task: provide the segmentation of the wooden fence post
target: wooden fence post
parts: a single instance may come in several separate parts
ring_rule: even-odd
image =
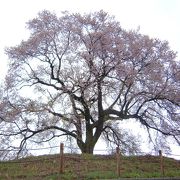
[[[60,173],[61,175],[64,171],[64,144],[62,143],[60,143]]]
[[[117,169],[117,173],[120,178],[120,151],[119,147],[116,147],[116,155]]]
[[[161,175],[164,177],[164,165],[162,152],[163,151],[159,150],[160,164]]]

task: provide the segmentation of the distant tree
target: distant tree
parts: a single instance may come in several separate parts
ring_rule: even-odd
[[[146,127],[148,132],[155,131],[159,132],[164,136],[172,136],[180,145],[180,98],[179,94],[180,90],[180,63],[176,58],[176,54],[169,47],[167,41],[161,41],[158,39],[153,39],[136,31],[131,30],[127,31],[121,28],[119,23],[113,17],[102,11],[84,15],[65,13],[59,18],[54,14],[48,11],[44,11],[39,13],[37,17],[27,23],[28,28],[31,32],[29,39],[21,42],[18,46],[7,48],[6,52],[10,60],[8,73],[6,77],[7,95],[8,106],[1,113],[1,117],[7,120],[3,123],[6,128],[1,131],[1,135],[6,135],[14,137],[21,135],[20,149],[25,148],[28,140],[39,143],[49,141],[55,137],[68,136],[75,139],[80,150],[84,153],[92,153],[97,142],[102,136],[108,140],[120,146],[127,145],[134,150],[138,147],[135,146],[137,139],[133,139],[127,132],[123,134],[118,125],[123,121],[130,119],[136,120]]]

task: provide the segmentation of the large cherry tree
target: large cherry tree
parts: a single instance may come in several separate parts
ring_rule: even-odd
[[[100,137],[104,136],[108,141],[113,142],[119,145],[130,143],[131,135],[127,136],[123,141],[123,135],[118,126],[122,121],[131,120],[135,120],[139,122],[151,133],[151,129],[160,133],[164,136],[172,136],[180,145],[180,121],[179,117],[180,109],[180,64],[176,57],[176,53],[169,49],[168,42],[151,38],[136,31],[127,31],[121,28],[120,24],[113,17],[102,11],[83,15],[77,13],[73,14],[66,12],[59,18],[54,14],[48,11],[44,11],[39,13],[37,17],[28,22],[27,26],[31,33],[29,39],[22,41],[18,46],[7,48],[6,52],[9,57],[9,70],[6,79],[6,91],[7,95],[3,98],[7,105],[1,112],[1,119],[4,127],[8,126],[0,132],[10,136],[21,135],[20,147],[22,148],[26,146],[27,141],[40,134],[38,142],[44,142],[60,136],[68,136],[75,139],[80,150],[84,153],[92,153],[96,144]]]

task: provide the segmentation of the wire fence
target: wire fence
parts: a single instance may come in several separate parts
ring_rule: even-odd
[[[37,156],[30,156],[25,158],[8,161],[4,161],[0,162],[0,179],[25,179],[30,177],[34,177],[31,179],[42,179],[46,178],[53,179],[67,179],[67,177],[70,179],[82,179],[88,176],[90,179],[101,178],[114,178],[121,177],[125,178],[134,177],[145,177],[152,176],[152,172],[154,177],[163,177],[167,176],[169,177],[176,176],[180,177],[180,162],[167,156],[180,157],[180,155],[172,154],[165,154],[160,149],[159,155],[155,155],[144,152],[140,152],[135,156],[123,156],[120,151],[118,147],[114,150],[112,155],[107,153],[102,155],[101,152],[108,151],[104,149],[95,150],[99,155],[95,154],[95,155],[67,153],[65,152],[71,152],[71,150],[78,152],[79,150],[78,148],[74,148],[61,144],[60,146],[56,146],[28,149],[31,151],[41,151],[55,149],[60,153],[56,154]],[[15,149],[13,150],[7,150],[10,151],[18,151]]]
[[[43,147],[37,148],[28,148],[28,151],[39,151],[43,152],[40,150],[48,150],[57,149],[59,152],[60,146],[56,145],[56,146]],[[94,150],[94,154],[111,154],[117,150],[114,148],[110,148],[112,149],[96,149]],[[76,152],[78,154],[80,153],[80,149],[75,147],[64,145],[65,153],[68,152]],[[176,154],[163,152],[162,151],[163,155],[163,156],[178,159],[180,158],[180,154]],[[152,152],[138,151],[134,153],[137,155],[156,155],[160,153],[154,152],[154,153]],[[0,152],[9,151],[17,151],[15,152],[19,151],[18,147],[17,149],[13,148],[15,149],[0,149]]]

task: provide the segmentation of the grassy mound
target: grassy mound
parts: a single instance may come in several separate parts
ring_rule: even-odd
[[[118,178],[116,171],[116,160],[115,156],[105,155],[89,155],[85,154],[81,155],[71,154],[64,154],[64,173],[59,175],[60,163],[60,159],[59,155],[53,155],[33,157],[29,157],[22,159],[14,161],[0,162],[0,180],[9,179],[15,179],[43,180],[41,179],[50,180],[55,180],[59,179],[64,180],[73,180],[108,179]],[[160,169],[160,161],[159,157],[147,155],[145,156],[131,156],[127,157],[125,156],[121,157],[120,177],[125,178],[149,178],[162,177]],[[180,161],[175,160],[171,158],[164,158],[164,177],[180,177]]]

